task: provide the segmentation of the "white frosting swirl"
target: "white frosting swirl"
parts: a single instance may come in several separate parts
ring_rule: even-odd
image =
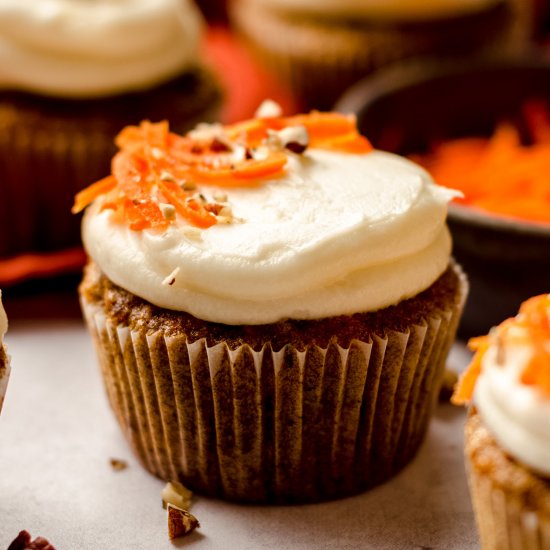
[[[197,62],[199,40],[202,22],[197,9],[191,0],[0,0],[0,88],[12,88],[65,97],[95,97],[149,88],[178,74]]]
[[[472,13],[483,10],[496,4],[502,0],[349,0],[256,0],[256,1],[272,8],[292,13],[298,13],[355,18],[365,18],[379,20],[425,20]]]
[[[227,193],[234,214],[243,223],[219,224],[202,231],[199,239],[185,235],[185,228],[172,226],[162,234],[132,231],[125,225],[112,223],[110,211],[98,212],[99,203],[88,209],[83,224],[83,239],[88,253],[112,281],[135,294],[162,307],[189,312],[201,319],[229,324],[259,324],[275,322],[285,318],[310,319],[380,309],[416,294],[431,285],[448,266],[451,244],[445,222],[447,203],[455,193],[434,185],[428,174],[413,163],[391,154],[380,152],[357,155],[310,149],[304,156],[290,155],[285,175],[252,188],[229,189]],[[173,285],[161,284],[175,270]],[[206,186],[203,191],[207,196],[216,189]]]
[[[482,360],[482,372],[477,382],[474,397],[475,405],[488,429],[503,448],[513,457],[540,475],[550,476],[550,432],[548,428],[550,421],[550,400],[537,386],[528,386],[520,382],[521,374],[531,358],[532,349],[530,345],[506,338],[502,343],[501,362],[497,361],[498,353],[496,344],[489,348]],[[524,329],[515,327],[509,330],[517,335]]]

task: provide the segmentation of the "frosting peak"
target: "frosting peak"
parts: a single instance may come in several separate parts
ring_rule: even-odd
[[[149,88],[176,75],[197,62],[201,19],[197,9],[190,0],[98,0],[92,1],[62,0],[0,0],[0,87],[68,97],[95,97]]]

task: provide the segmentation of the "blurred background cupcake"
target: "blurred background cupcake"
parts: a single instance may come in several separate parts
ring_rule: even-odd
[[[40,1],[0,0],[0,227],[0,259],[25,251],[46,251],[68,247],[79,243],[79,220],[69,215],[71,201],[76,191],[108,173],[113,150],[113,138],[122,127],[145,118],[156,120],[169,118],[174,128],[184,131],[202,120],[211,120],[217,117],[221,96],[216,81],[200,64],[199,45],[203,23],[197,8],[190,0],[131,0],[123,2],[58,0]]]
[[[474,339],[469,343],[478,352],[454,395],[454,400],[458,405],[473,398],[473,404],[465,429],[465,449],[470,488],[483,550],[507,548],[542,550],[550,548],[550,433],[547,428],[550,421],[550,294],[545,294],[531,299],[522,305],[517,316],[502,323],[487,336]]]
[[[395,61],[426,55],[457,57],[516,48],[525,32],[529,11],[522,0],[515,4],[502,0],[447,0],[435,2],[406,0],[363,1],[359,0],[234,0],[230,10],[235,27],[261,59],[289,83],[305,107],[329,108],[343,91],[366,74]]]

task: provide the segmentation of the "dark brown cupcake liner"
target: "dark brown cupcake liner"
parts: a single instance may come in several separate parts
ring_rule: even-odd
[[[325,109],[331,108],[339,96],[354,83],[379,68],[401,61],[428,55],[450,56],[481,55],[516,51],[520,42],[520,33],[513,28],[513,18],[508,4],[503,2],[484,13],[425,23],[378,23],[286,15],[249,0],[237,0],[232,4],[231,15],[236,29],[248,46],[260,59],[286,82],[307,107]]]
[[[475,411],[471,411],[466,426],[466,462],[469,486],[482,548],[486,550],[546,550],[550,548],[550,486],[546,482],[546,486],[533,474],[528,473],[524,468],[515,463],[497,445],[484,426],[482,420]]]
[[[173,129],[180,132],[189,130],[199,122],[216,120],[220,103],[220,93],[215,81],[208,71],[196,70],[192,77],[182,77],[150,91],[94,100],[61,100],[18,92],[0,91],[0,234],[0,258],[26,252],[45,252],[80,245],[80,219],[70,213],[76,192],[109,174],[111,160],[116,150],[113,139],[126,124],[138,124],[144,117],[153,120],[169,119]]]
[[[413,457],[424,436],[442,378],[445,359],[455,333],[466,290],[465,278],[461,275],[460,298],[449,310],[432,312],[422,323],[409,326],[407,331],[373,335],[369,341],[352,340],[346,348],[332,342],[325,348],[310,344],[302,351],[289,344],[275,351],[269,343],[257,352],[245,343],[233,350],[224,343],[209,346],[204,338],[190,342],[185,335],[170,336],[161,330],[152,333],[115,324],[99,306],[82,296],[83,311],[96,344],[109,400],[125,435],[139,459],[150,472],[166,480],[178,480],[195,491],[232,500],[258,502],[287,502],[316,501],[356,493],[389,479]]]

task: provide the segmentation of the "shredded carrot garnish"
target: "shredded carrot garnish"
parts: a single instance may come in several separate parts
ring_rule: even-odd
[[[481,372],[481,368],[482,360],[489,346],[489,341],[487,337],[480,337],[470,340],[468,346],[476,352],[469,366],[460,378],[450,401],[456,405],[462,405],[468,403],[472,398],[476,382]]]
[[[521,381],[527,385],[534,385],[540,388],[546,395],[550,396],[550,294],[534,298],[524,303],[520,311],[520,320],[521,326],[528,327],[530,337],[533,348],[533,355],[527,367],[523,373]]]
[[[426,155],[415,155],[410,157],[426,168],[439,184],[462,191],[465,197],[455,200],[460,203],[499,215],[539,223],[550,223],[550,115],[544,103],[539,101],[529,101],[522,107],[523,121],[518,127],[508,122],[500,122],[491,138],[466,138],[451,140],[435,146],[432,152]],[[526,128],[529,134],[528,145],[522,144],[520,131]]]
[[[274,180],[283,173],[289,156],[294,149],[280,140],[273,146],[273,133],[289,127],[300,126],[302,134],[305,128],[310,146],[352,153],[363,154],[371,151],[373,146],[357,131],[355,117],[334,113],[313,113],[288,117],[259,118],[228,126],[208,126],[180,136],[170,132],[167,122],[153,123],[145,121],[138,126],[128,126],[120,132],[115,141],[120,150],[112,160],[111,175],[85,189],[76,196],[73,212],[79,212],[101,196],[103,201],[100,209],[110,211],[135,231],[149,229],[162,231],[176,221],[175,213],[188,223],[200,228],[208,228],[218,222],[217,213],[222,211],[222,205],[208,202],[204,195],[196,190],[198,185],[214,185],[227,188],[257,186],[267,179]],[[171,209],[170,218],[165,217],[166,205]],[[254,155],[256,148],[262,148],[262,154]]]
[[[115,188],[117,182],[114,176],[110,175],[100,180],[81,191],[76,196],[74,205],[71,210],[73,214],[79,213],[98,197],[110,191]]]
[[[505,346],[509,343],[515,343],[529,346],[532,351],[531,356],[520,377],[520,382],[526,385],[536,387],[546,395],[550,397],[550,293],[532,298],[522,304],[517,316],[502,323],[487,336],[471,339],[468,346],[476,351],[471,363],[460,379],[452,398],[453,404],[464,404],[469,402],[472,398],[477,379],[482,371],[482,362],[485,355],[490,346]]]

